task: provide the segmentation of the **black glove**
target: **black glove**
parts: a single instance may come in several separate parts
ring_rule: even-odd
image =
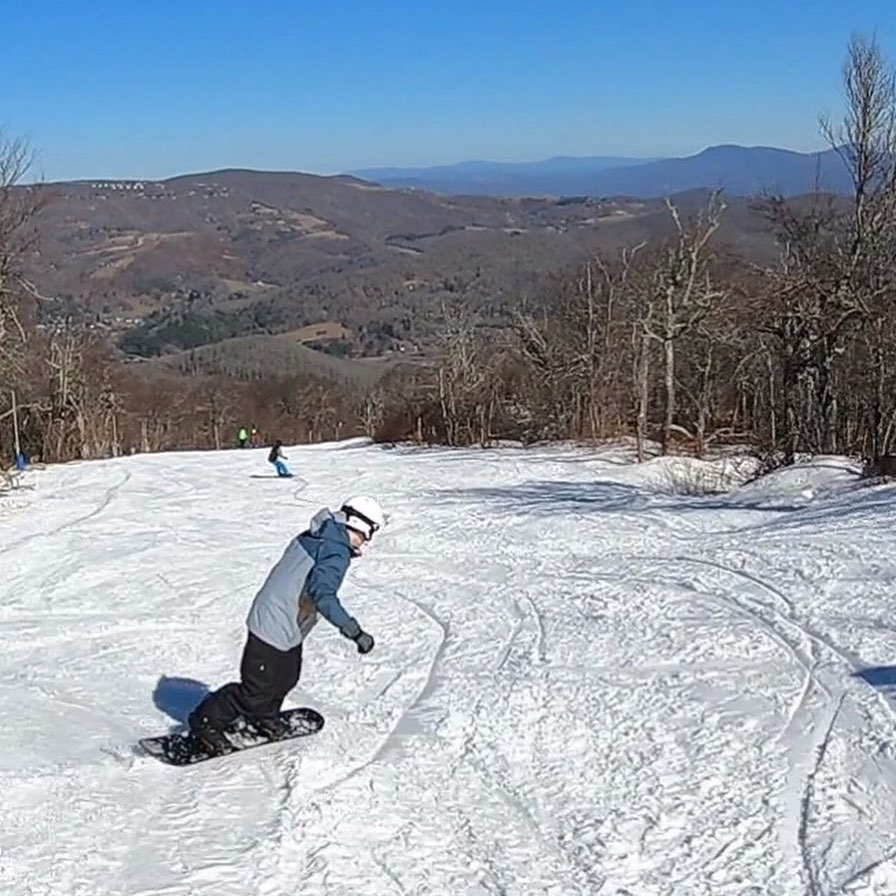
[[[374,643],[372,636],[362,630],[356,620],[352,619],[346,626],[341,629],[341,633],[348,638],[355,641],[359,653],[365,654],[372,650]]]
[[[371,635],[363,631],[362,630],[355,639],[358,652],[364,655],[374,648],[374,640]]]

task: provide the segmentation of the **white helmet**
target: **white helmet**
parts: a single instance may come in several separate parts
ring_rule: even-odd
[[[385,516],[381,507],[376,500],[368,496],[357,496],[345,501],[339,509],[346,515],[346,526],[360,533],[369,542],[376,531],[385,524]]]

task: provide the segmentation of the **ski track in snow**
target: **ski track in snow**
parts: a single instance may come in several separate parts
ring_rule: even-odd
[[[670,461],[631,465],[619,451],[548,447],[486,451],[383,449],[353,441],[289,450],[294,480],[261,479],[264,451],[154,455],[64,465],[26,474],[33,491],[0,524],[0,623],[5,651],[0,663],[0,783],[4,797],[0,843],[0,892],[17,896],[140,896],[328,894],[535,894],[621,896],[760,894],[896,894],[896,719],[892,697],[855,677],[862,667],[896,665],[894,489],[886,486],[859,489],[835,462],[812,464],[725,495],[676,496]],[[152,703],[160,675],[218,687],[237,672],[248,605],[269,567],[317,508],[365,490],[382,498],[390,523],[346,577],[342,600],[377,640],[365,658],[321,620],[307,643],[301,683],[286,703],[315,705],[328,720],[319,735],[179,770],[130,752],[135,739],[179,724]]]

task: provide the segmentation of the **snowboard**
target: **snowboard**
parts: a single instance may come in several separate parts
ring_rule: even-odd
[[[256,747],[317,734],[324,726],[324,717],[310,706],[282,710],[278,717],[289,724],[291,730],[283,736],[272,739],[243,723],[231,731],[225,732],[234,747],[233,753],[211,754],[200,745],[189,732],[146,737],[138,740],[139,750],[167,764],[175,766],[186,766],[216,758],[223,758]]]

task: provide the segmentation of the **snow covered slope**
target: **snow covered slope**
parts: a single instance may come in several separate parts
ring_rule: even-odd
[[[828,457],[718,495],[688,495],[709,482],[708,468],[680,461],[627,462],[621,451],[598,453],[564,447],[475,451],[385,449],[352,442],[287,450],[296,480],[271,479],[263,450],[154,455],[61,466],[26,474],[28,505],[0,515],[0,892],[9,896],[372,894],[629,894],[896,894],[896,723],[888,684],[896,682],[896,489],[859,483],[849,463]],[[318,508],[360,491],[377,495],[390,513],[389,526],[347,576],[342,599],[377,641],[365,658],[322,621],[307,644],[302,682],[286,704],[310,703],[328,717],[322,734],[178,770],[127,752],[135,738],[175,727],[204,690],[228,681],[237,670],[248,603],[285,544]]]

